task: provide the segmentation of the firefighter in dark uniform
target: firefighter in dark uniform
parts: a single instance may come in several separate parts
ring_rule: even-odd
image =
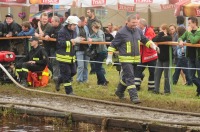
[[[58,78],[59,79],[55,81],[56,83],[56,90],[59,91],[60,89],[60,84],[64,82],[64,86],[66,94],[68,94],[73,95],[73,91],[71,81],[72,81],[72,77],[76,74],[75,55],[74,44],[80,42],[80,37],[77,37],[77,35],[75,31],[76,26],[80,20],[77,16],[69,16],[65,22],[64,22],[63,26],[59,31],[58,33],[57,44],[56,59],[59,63],[60,70],[60,74]]]
[[[145,37],[140,29],[136,27],[138,23],[137,16],[135,15],[131,15],[127,18],[127,22],[125,26],[119,30],[114,39],[111,43],[110,47],[108,49],[108,56],[106,62],[107,65],[112,64],[112,56],[113,52],[117,49],[119,50],[119,61],[121,64],[123,70],[123,74],[122,78],[119,83],[117,89],[115,93],[120,99],[124,98],[124,93],[127,87],[130,96],[130,100],[135,104],[140,103],[140,101],[138,97],[137,91],[134,80],[134,70],[136,69],[136,65],[141,62],[140,61],[140,51],[139,46],[140,48],[140,42],[141,42],[147,46],[152,48],[155,50],[159,51],[159,48],[151,41]]]
[[[18,61],[16,65],[16,72],[18,73],[19,77],[20,80],[22,85],[26,87],[28,86],[27,81],[28,72],[31,71],[31,72],[38,71],[43,71],[44,69],[47,65],[48,61],[48,57],[46,52],[45,49],[38,44],[39,43],[39,39],[37,37],[33,37],[29,39],[30,43],[32,47],[31,51],[23,58]]]

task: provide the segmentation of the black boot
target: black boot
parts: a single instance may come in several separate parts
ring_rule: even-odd
[[[22,81],[21,79],[21,85],[25,87],[28,87],[28,85],[27,81],[23,79]]]
[[[65,86],[65,90],[66,94],[70,95],[74,95],[73,91],[72,86]]]
[[[119,83],[116,91],[115,92],[115,96],[116,94],[119,98],[120,99],[124,99],[125,98],[124,95],[125,97],[124,93],[126,89],[126,86],[125,86],[120,83]]]
[[[141,103],[141,102],[138,97],[137,90],[136,88],[132,88],[128,90],[130,96],[130,100],[135,104]]]
[[[52,79],[54,80],[55,86],[56,91],[60,91],[60,84],[62,83],[61,79],[57,78]]]

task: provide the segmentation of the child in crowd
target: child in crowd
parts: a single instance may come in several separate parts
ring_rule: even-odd
[[[158,58],[155,71],[155,86],[154,93],[158,94],[160,91],[160,82],[163,70],[164,70],[164,93],[166,94],[170,94],[171,92],[170,88],[169,75],[169,68],[165,68],[168,67],[169,67],[169,45],[161,45],[157,46],[160,48],[160,54],[158,54]],[[160,30],[157,36],[152,39],[155,42],[159,42],[172,41],[172,38],[170,34],[169,33],[169,28],[167,24],[162,24],[159,29]]]

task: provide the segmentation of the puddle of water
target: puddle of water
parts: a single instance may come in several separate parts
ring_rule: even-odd
[[[90,125],[86,124],[76,123],[72,125],[60,126],[46,124],[39,122],[33,121],[17,120],[5,119],[1,119],[0,122],[0,131],[3,132],[55,132],[61,131],[65,132],[65,131],[69,132],[74,131],[84,131],[93,132],[100,131],[100,127],[98,127],[94,125]]]

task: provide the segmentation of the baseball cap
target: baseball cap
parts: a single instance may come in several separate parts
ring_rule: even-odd
[[[13,18],[13,15],[10,13],[8,14],[4,17],[9,17]]]
[[[30,38],[29,41],[39,41],[38,37],[33,36],[33,37]]]

